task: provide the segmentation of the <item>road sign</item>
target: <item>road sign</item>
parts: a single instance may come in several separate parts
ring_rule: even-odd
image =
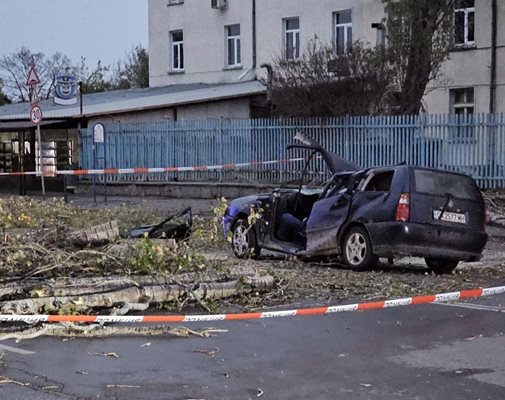
[[[105,139],[104,135],[105,129],[103,124],[101,123],[97,123],[93,125],[94,142],[97,143],[104,143],[104,139]]]
[[[33,105],[39,103],[39,97],[37,92],[36,85],[31,85],[29,90],[30,104]]]
[[[26,83],[27,86],[36,85],[40,83],[40,79],[38,75],[35,70],[35,67],[32,65],[30,68],[30,69]]]
[[[39,105],[34,105],[31,107],[30,114],[30,118],[33,124],[38,125],[39,125],[42,120],[43,116],[42,111]]]

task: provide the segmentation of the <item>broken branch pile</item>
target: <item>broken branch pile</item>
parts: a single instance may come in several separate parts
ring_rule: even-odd
[[[177,243],[173,240],[144,238],[138,239],[118,239],[121,228],[152,220],[152,215],[122,209],[94,211],[80,209],[56,200],[41,202],[24,198],[0,198],[0,229],[4,230],[0,242],[0,312],[5,313],[29,314],[36,313],[90,313],[107,309],[114,314],[124,314],[132,310],[144,310],[152,305],[176,306],[179,311],[187,304],[197,303],[208,311],[212,311],[212,302],[227,297],[265,291],[273,287],[274,283],[272,276],[250,269],[237,269],[232,272],[216,262],[206,260],[193,249],[186,241]],[[98,221],[102,223],[94,226],[90,224]]]
[[[495,224],[501,225],[505,225],[505,194],[498,192],[484,192],[483,195],[487,208],[487,214],[488,222]]]

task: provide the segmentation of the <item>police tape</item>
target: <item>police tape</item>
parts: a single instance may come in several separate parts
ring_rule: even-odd
[[[81,176],[84,175],[108,175],[131,174],[157,173],[176,172],[192,172],[233,170],[246,167],[293,163],[307,160],[306,156],[301,158],[286,159],[266,161],[254,161],[246,163],[231,163],[218,165],[206,166],[176,167],[142,168],[116,168],[94,169],[66,170],[59,170],[52,172],[31,171],[29,172],[6,172],[0,173],[0,176],[27,176],[32,175],[36,176],[73,175]]]
[[[0,322],[23,322],[27,323],[46,322],[55,323],[62,322],[85,323],[172,323],[228,321],[276,318],[283,317],[306,316],[325,315],[335,313],[373,310],[412,305],[445,303],[463,299],[505,294],[505,286],[483,288],[453,292],[396,299],[343,305],[301,309],[286,310],[263,312],[239,313],[204,315],[155,315],[133,316],[94,315],[30,315],[0,314]]]

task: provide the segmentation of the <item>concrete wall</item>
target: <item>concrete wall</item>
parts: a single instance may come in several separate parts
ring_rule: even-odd
[[[156,110],[132,112],[89,118],[88,127],[92,127],[95,123],[99,122],[104,124],[111,123],[132,123],[155,122],[166,120],[200,120],[222,118],[231,118],[235,119],[250,118],[250,101],[248,97],[231,100],[226,100],[189,105],[183,105],[175,107],[169,107]]]
[[[250,102],[248,98],[243,98],[241,99],[231,100],[200,104],[177,107],[178,120],[200,120],[220,118],[242,119],[246,118],[250,118]]]

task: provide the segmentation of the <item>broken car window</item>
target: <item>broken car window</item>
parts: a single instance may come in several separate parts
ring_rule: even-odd
[[[347,175],[339,175],[333,178],[326,188],[324,192],[320,198],[327,198],[335,195],[342,191],[344,191],[348,189],[350,178],[351,175],[345,174]]]
[[[394,173],[394,171],[388,171],[375,174],[369,178],[362,191],[389,191]]]

